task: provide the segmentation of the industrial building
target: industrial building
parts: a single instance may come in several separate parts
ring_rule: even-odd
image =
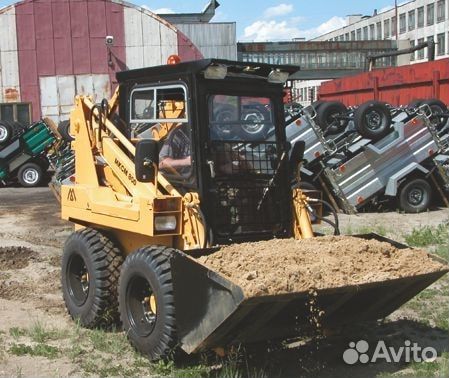
[[[0,119],[21,121],[27,123],[46,116],[57,121],[68,118],[76,94],[93,94],[97,100],[109,97],[116,84],[116,71],[165,64],[169,55],[178,54],[184,61],[208,57],[235,58],[235,24],[229,23],[222,25],[208,24],[218,3],[212,0],[202,14],[193,14],[190,23],[181,14],[176,21],[179,27],[146,9],[120,0],[25,0],[6,7],[0,10]],[[213,50],[213,38],[222,40],[222,48]],[[205,53],[201,51],[183,30],[195,37]]]
[[[347,17],[347,26],[333,31],[315,38],[314,41],[341,41],[386,40],[401,40],[406,41],[409,45],[414,46],[432,38],[437,43],[436,52],[436,59],[449,57],[449,1],[445,0],[414,0],[403,4],[395,6],[386,11],[379,13],[375,10],[373,16],[352,15]],[[412,63],[424,61],[427,57],[425,50],[421,50],[411,53],[409,62]]]

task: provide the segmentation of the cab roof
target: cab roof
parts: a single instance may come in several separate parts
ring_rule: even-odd
[[[234,61],[218,59],[203,59],[199,60],[186,62],[170,65],[163,65],[118,72],[116,76],[119,83],[141,79],[146,79],[157,78],[162,76],[175,74],[180,75],[184,75],[197,74],[203,71],[208,67],[212,65],[223,65],[227,67],[228,72],[237,75],[249,76],[264,78],[268,77],[270,72],[277,69],[281,71],[288,72],[290,75],[300,70],[300,66],[284,65],[279,65],[262,63]]]

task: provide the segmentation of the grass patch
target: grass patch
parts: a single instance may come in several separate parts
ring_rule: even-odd
[[[380,224],[373,225],[369,225],[357,227],[352,227],[350,223],[343,231],[342,233],[344,234],[351,235],[362,234],[375,233],[382,236],[386,236],[389,231],[384,225],[378,225]]]
[[[437,226],[426,226],[419,228],[413,229],[411,233],[404,236],[406,243],[411,246],[422,247],[433,245],[447,245],[449,240],[449,232],[447,224],[441,224]]]
[[[27,333],[25,329],[23,328],[17,327],[13,327],[9,329],[9,333],[13,338],[13,339],[17,341],[19,338],[25,336]]]
[[[33,356],[40,356],[52,359],[56,358],[60,352],[58,348],[47,344],[38,344],[34,346],[27,345],[23,344],[14,344],[9,348],[9,353],[18,356],[28,355]]]
[[[413,371],[413,373],[406,375],[412,377],[449,377],[449,352],[445,352],[438,358],[432,362],[426,362],[418,363],[414,362],[409,366]]]

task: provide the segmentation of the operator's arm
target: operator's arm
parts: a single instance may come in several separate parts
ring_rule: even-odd
[[[159,163],[159,169],[174,168],[178,168],[182,167],[191,166],[191,156],[187,156],[187,157],[179,159],[174,159],[170,157],[166,157],[162,159]]]

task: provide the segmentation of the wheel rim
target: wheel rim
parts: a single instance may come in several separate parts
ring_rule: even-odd
[[[23,181],[27,184],[31,185],[36,184],[39,180],[39,172],[34,168],[28,168],[26,169],[25,169],[22,175],[23,179]]]
[[[5,126],[0,126],[0,142],[4,142],[6,140],[7,136],[7,130]]]
[[[367,127],[371,130],[377,130],[381,127],[382,123],[382,116],[376,111],[372,110],[366,115],[366,119]]]
[[[409,203],[414,206],[417,206],[423,203],[426,199],[426,193],[422,188],[418,187],[412,187],[409,191],[407,197]]]
[[[246,123],[242,125],[242,127],[247,133],[252,134],[256,134],[260,132],[263,128],[264,127],[263,120],[264,122],[264,117],[256,112],[251,112],[253,113],[248,113],[244,116],[244,120],[247,122],[252,122],[247,124]]]
[[[71,256],[71,257],[67,266],[67,286],[69,294],[77,306],[82,306],[86,301],[88,297],[90,284],[89,283],[89,275],[87,267],[83,258],[78,254]]]
[[[148,280],[139,276],[137,277],[133,277],[129,282],[127,288],[126,303],[127,315],[131,326],[138,335],[142,337],[146,337],[152,333],[156,324],[157,316],[156,298],[150,284],[149,284]]]

